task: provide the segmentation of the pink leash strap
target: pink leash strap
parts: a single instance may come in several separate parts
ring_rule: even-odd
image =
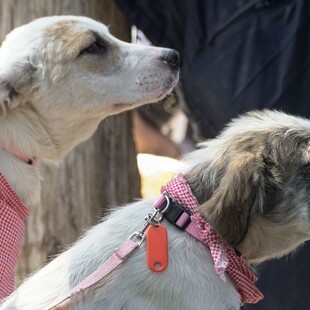
[[[54,306],[47,310],[60,310],[65,309],[70,302],[71,298],[80,293],[84,291],[88,288],[95,284],[107,276],[126,260],[135,249],[139,247],[139,244],[130,239],[128,239],[120,246],[115,250],[112,256],[108,259],[96,270],[76,286],[70,291],[70,293]]]
[[[49,310],[65,310],[72,301],[73,297],[84,291],[96,283],[103,279],[113,271],[120,265],[139,247],[140,247],[145,238],[145,233],[150,225],[153,225],[153,221],[159,222],[163,219],[162,212],[165,211],[157,210],[154,205],[154,212],[148,214],[143,225],[139,230],[134,232],[124,243],[115,250],[112,256],[108,259],[96,270],[81,282],[72,289],[68,295],[63,298],[55,305],[46,309]]]

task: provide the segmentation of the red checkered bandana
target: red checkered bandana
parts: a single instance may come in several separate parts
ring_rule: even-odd
[[[214,263],[214,267],[216,272],[223,281],[226,281],[225,272],[227,272],[233,281],[237,290],[240,295],[242,304],[249,303],[256,303],[262,299],[263,299],[263,295],[254,284],[257,279],[251,270],[247,265],[244,258],[238,256],[233,248],[224,244],[209,223],[204,220],[198,210],[199,204],[196,198],[193,194],[183,175],[179,174],[167,183],[167,185],[162,187],[161,192],[170,196],[185,208],[191,211],[192,215],[191,217],[192,221],[196,222],[200,237],[203,243],[209,247]]]
[[[0,250],[0,301],[11,294],[14,289],[14,270],[17,262],[24,233],[24,221],[27,217],[29,213],[28,209],[27,209],[19,198],[11,188],[2,174],[0,172]]]

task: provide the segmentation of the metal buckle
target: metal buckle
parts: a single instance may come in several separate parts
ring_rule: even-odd
[[[182,230],[185,230],[190,223],[191,221],[190,217],[192,214],[191,212],[183,207],[178,203],[172,199],[170,202],[170,208],[166,211],[165,216],[166,219],[171,223],[178,228]],[[185,218],[184,221],[180,222],[181,223],[178,222],[181,217],[184,217],[185,214],[187,218],[188,219]]]
[[[137,242],[138,246],[141,246],[145,238],[145,233],[149,226],[158,224],[162,221],[164,217],[163,213],[166,212],[170,205],[170,200],[169,196],[165,195],[164,196],[166,199],[167,204],[166,205],[163,209],[158,209],[154,207],[154,211],[153,213],[149,213],[145,218],[145,222],[141,228],[133,233],[129,238],[130,239],[136,242]]]
[[[130,239],[138,244],[138,246],[142,246],[141,245],[143,242],[145,238],[145,234],[140,232],[141,231],[137,231],[133,233],[129,238]]]

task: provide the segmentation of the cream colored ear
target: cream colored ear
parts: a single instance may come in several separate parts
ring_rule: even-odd
[[[6,108],[4,102],[1,102],[0,100],[0,119],[3,119],[6,115]]]
[[[30,62],[27,58],[22,60],[14,63],[1,70],[0,67],[0,117],[5,117],[8,109],[12,109],[17,107],[21,102],[21,97],[34,88],[35,74],[37,70]]]
[[[201,205],[200,210],[207,220],[214,228],[224,241],[228,244],[234,246],[238,245],[244,238],[248,230],[249,221],[252,208],[255,203],[256,193],[260,178],[258,168],[257,158],[252,153],[243,153],[232,159],[227,168],[222,178],[218,187],[212,195],[211,198]]]

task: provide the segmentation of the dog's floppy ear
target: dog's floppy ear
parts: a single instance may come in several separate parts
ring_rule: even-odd
[[[21,97],[31,91],[34,87],[34,77],[37,69],[27,58],[22,60],[11,64],[6,64],[4,68],[0,68],[0,118],[4,118],[8,109],[12,109],[18,106],[21,102]]]
[[[246,153],[235,155],[228,165],[221,179],[218,187],[207,201],[201,205],[200,210],[207,220],[221,237],[224,242],[230,245],[235,246],[239,244],[244,238],[248,230],[249,221],[250,215],[259,191],[259,185],[261,180],[258,160],[253,154],[245,152]]]

